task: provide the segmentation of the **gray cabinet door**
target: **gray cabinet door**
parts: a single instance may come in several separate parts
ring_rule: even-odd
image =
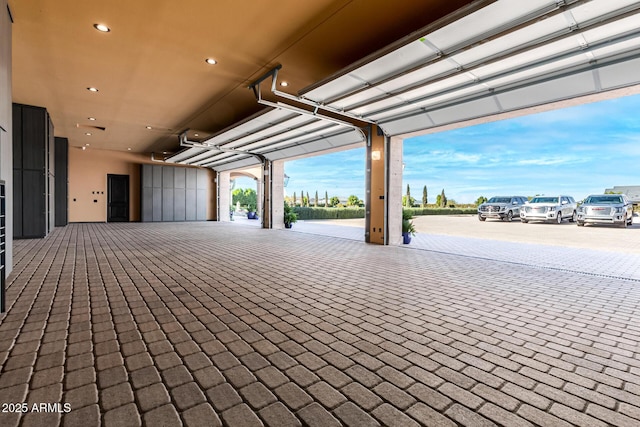
[[[207,219],[208,194],[208,171],[191,168],[157,165],[142,165],[141,174],[141,221],[203,221]]]
[[[188,221],[194,221],[197,219],[196,210],[196,188],[191,188],[186,189],[185,210],[185,219]]]
[[[156,222],[162,221],[162,188],[153,188],[152,191],[152,221],[158,221]]]
[[[174,191],[174,221],[186,221],[186,190],[183,188],[175,188]]]
[[[143,187],[141,193],[141,218],[142,222],[149,222],[153,221],[153,189],[148,187]]]

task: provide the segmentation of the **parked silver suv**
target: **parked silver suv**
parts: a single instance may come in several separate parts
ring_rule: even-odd
[[[484,221],[488,218],[494,218],[512,222],[513,217],[518,217],[520,212],[520,208],[527,200],[527,198],[522,196],[498,196],[490,198],[487,202],[481,204],[478,208],[478,218],[480,221]]]
[[[633,207],[626,195],[622,194],[606,194],[602,195],[589,195],[577,209],[577,225],[582,226],[586,223],[616,224],[625,227],[632,224],[633,218]]]
[[[576,220],[577,216],[576,208],[578,207],[572,196],[535,196],[520,209],[520,218],[523,223],[531,221],[553,221],[559,224],[564,219],[568,219],[572,222]]]

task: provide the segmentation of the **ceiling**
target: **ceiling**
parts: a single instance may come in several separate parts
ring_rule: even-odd
[[[68,137],[72,147],[90,144],[91,148],[145,152],[179,151],[178,135],[187,128],[191,136],[198,132],[212,135],[261,111],[264,107],[258,104],[248,85],[276,65],[282,64],[279,81],[288,81],[287,92],[295,94],[390,44],[471,2],[467,0],[318,0],[253,0],[247,3],[228,0],[112,0],[106,1],[50,0],[8,0],[13,18],[13,102],[46,107],[54,123],[56,136]],[[104,23],[112,30],[107,33],[98,32],[92,25]],[[214,58],[218,63],[214,65],[205,64],[205,58]],[[87,91],[89,87],[98,88],[98,92]]]
[[[374,123],[390,136],[441,129],[477,120],[488,120],[533,112],[538,108],[557,108],[577,102],[586,102],[636,91],[640,83],[640,0],[527,0],[498,0],[473,3],[433,23],[350,65],[339,72],[294,94],[279,86],[285,67],[277,66],[252,84],[258,102],[269,106],[264,111],[215,134],[191,142],[186,135],[182,144],[190,147],[169,157],[166,161],[228,170],[268,160],[286,159],[364,143],[365,135],[359,128],[368,123]]]

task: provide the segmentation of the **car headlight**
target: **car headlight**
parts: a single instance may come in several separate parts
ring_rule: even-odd
[[[622,213],[624,210],[624,208],[622,207],[616,207],[615,210],[616,213]]]
[[[556,208],[557,207],[553,206],[548,208],[549,212],[552,212],[556,210]]]

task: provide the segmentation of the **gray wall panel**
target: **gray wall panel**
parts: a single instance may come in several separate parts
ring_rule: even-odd
[[[162,169],[162,187],[166,189],[173,189],[174,187],[174,171],[175,167],[167,166],[163,166]]]
[[[141,165],[141,218],[142,222],[155,221],[187,221],[206,220],[208,201],[208,170],[162,165]]]
[[[188,221],[194,221],[197,219],[196,210],[196,197],[197,199],[196,189],[186,189],[185,209],[185,219]]]
[[[196,180],[197,170],[192,168],[188,168],[186,171],[186,188],[195,189],[196,187]]]
[[[141,184],[143,188],[146,187],[150,188],[153,187],[153,165],[144,164],[143,166],[142,164]]]
[[[153,189],[148,187],[143,187],[141,193],[141,222],[149,222],[153,221]]]
[[[174,191],[174,221],[186,221],[186,190],[183,188],[175,188]]]
[[[152,164],[153,168],[153,177],[152,186],[155,188],[162,188],[162,166],[153,166]]]
[[[200,190],[202,189],[206,190],[208,187],[208,171],[204,169],[198,169],[197,172],[196,184],[196,188]]]
[[[152,221],[162,221],[162,189],[158,188],[152,188],[152,199],[153,197],[152,208],[153,211],[152,216]],[[155,178],[155,173],[154,176]]]
[[[184,168],[180,168],[176,167],[174,170],[174,188],[179,189],[183,189],[187,187],[185,187],[186,181],[186,169]]]
[[[197,194],[196,207],[196,219],[199,221],[207,221],[206,213],[207,189],[196,189]]]
[[[68,222],[68,139],[56,137],[55,140],[55,171],[56,175],[55,180],[55,226],[66,226]]]
[[[174,221],[174,188],[162,188],[162,221]]]

